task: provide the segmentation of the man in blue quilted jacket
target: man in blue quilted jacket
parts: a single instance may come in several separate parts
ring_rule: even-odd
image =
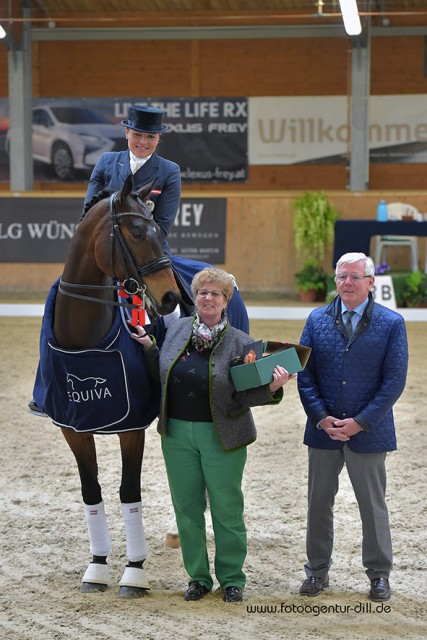
[[[392,548],[388,514],[385,498],[386,484],[385,454],[396,449],[393,407],[403,391],[407,375],[408,355],[406,328],[401,315],[375,302],[371,292],[375,281],[373,260],[362,253],[347,253],[337,261],[335,278],[338,294],[331,304],[314,310],[309,316],[301,337],[301,344],[311,347],[312,352],[305,370],[298,374],[298,388],[307,419],[304,442],[308,447],[308,504],[305,579],[300,589],[301,596],[317,596],[329,583],[329,570],[332,564],[334,499],[338,489],[339,475],[345,463],[358,504],[362,522],[362,561],[371,584],[369,596],[372,601],[385,601],[390,599],[389,575],[392,567]]]

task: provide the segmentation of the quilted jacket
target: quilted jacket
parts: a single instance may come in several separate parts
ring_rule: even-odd
[[[316,427],[320,420],[329,415],[342,419],[352,417],[364,429],[347,441],[349,448],[356,452],[383,452],[397,449],[393,411],[393,406],[403,391],[406,380],[408,361],[408,348],[405,324],[401,315],[375,302],[369,293],[369,302],[352,338],[348,343],[341,317],[341,302],[339,296],[329,305],[314,310],[309,316],[301,337],[301,344],[312,347],[312,352],[305,370],[298,374],[298,388],[307,419],[303,443],[314,448],[333,449],[343,448],[344,442],[332,440],[324,430]]]

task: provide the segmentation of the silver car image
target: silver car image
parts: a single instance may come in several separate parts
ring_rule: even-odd
[[[85,107],[52,105],[33,107],[32,114],[32,131],[33,159],[51,166],[55,177],[61,180],[71,180],[75,175],[75,170],[91,170],[103,152],[121,150],[127,147],[122,126],[113,123],[101,114]],[[7,136],[6,143],[6,148],[8,152],[9,140]]]

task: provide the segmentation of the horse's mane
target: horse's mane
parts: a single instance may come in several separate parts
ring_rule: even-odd
[[[84,205],[80,220],[81,221],[90,209],[101,200],[110,197],[113,192],[114,194],[114,189],[109,187],[105,187],[94,195],[92,197],[88,202]]]

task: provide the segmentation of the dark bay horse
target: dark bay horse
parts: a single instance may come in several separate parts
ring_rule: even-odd
[[[117,433],[120,441],[122,464],[120,498],[125,528],[128,561],[119,584],[119,597],[138,597],[148,592],[149,584],[143,566],[147,553],[141,513],[141,492],[140,481],[146,428],[157,415],[159,394],[145,385],[144,360],[140,348],[130,353],[127,363],[124,351],[132,343],[120,315],[123,305],[136,306],[136,313],[142,313],[145,306],[151,318],[171,313],[180,301],[180,293],[168,258],[163,253],[159,229],[144,201],[153,186],[149,185],[132,194],[132,182],[129,177],[121,190],[95,204],[82,219],[71,242],[62,277],[53,287],[46,303],[40,346],[40,362],[34,391],[37,404],[59,426],[76,459],[79,472],[92,559],[83,577],[81,591],[105,591],[110,580],[107,559],[111,546],[98,472],[94,433]],[[116,290],[124,291],[125,299],[120,303]],[[138,304],[128,303],[128,299],[139,300]],[[125,346],[120,346],[121,335]]]
[[[62,277],[53,286],[46,301],[40,341],[40,361],[34,388],[34,403],[59,426],[75,457],[78,467],[92,559],[82,579],[81,591],[104,591],[111,581],[107,558],[112,548],[98,473],[95,434],[115,433],[119,435],[122,463],[122,474],[119,494],[125,529],[128,561],[119,584],[119,597],[138,598],[148,592],[149,584],[143,565],[147,552],[141,512],[141,473],[146,429],[157,416],[160,399],[160,388],[154,385],[145,368],[143,350],[129,335],[128,318],[145,325],[143,306],[151,318],[159,318],[149,329],[161,347],[166,327],[162,316],[173,316],[180,302],[180,315],[188,315],[193,309],[189,286],[196,272],[211,264],[175,257],[171,260],[163,254],[158,228],[144,202],[153,186],[149,185],[131,194],[131,179],[127,179],[122,190],[92,205],[80,223],[71,242]],[[227,311],[231,325],[248,332],[249,324],[246,308],[236,287]]]

